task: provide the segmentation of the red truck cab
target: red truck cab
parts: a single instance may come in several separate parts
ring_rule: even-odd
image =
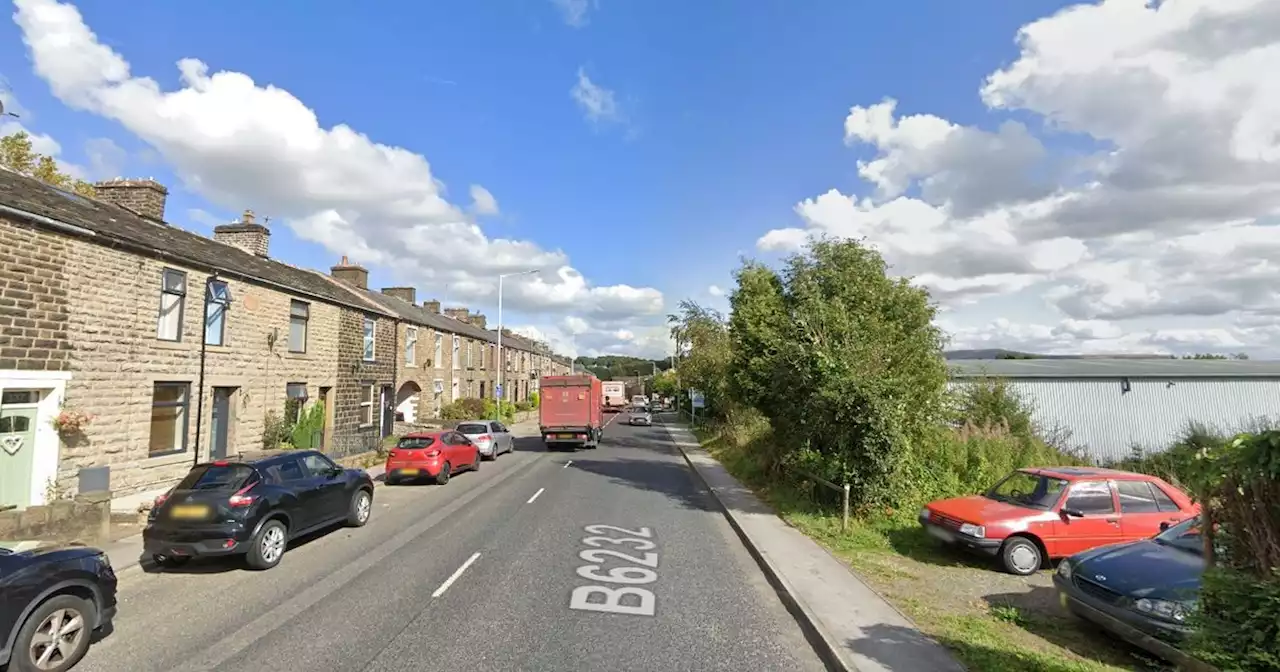
[[[597,448],[603,431],[602,382],[593,375],[571,375],[567,376],[545,376],[540,379],[540,430],[547,450],[587,448]]]

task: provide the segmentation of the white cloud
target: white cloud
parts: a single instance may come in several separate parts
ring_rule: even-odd
[[[87,171],[88,179],[95,181],[109,179],[122,176],[122,172],[128,160],[128,153],[109,138],[95,138],[85,142],[85,153],[89,160]]]
[[[549,343],[556,351],[575,356],[625,355],[651,359],[659,359],[670,355],[673,346],[668,327],[649,324],[631,319],[589,321],[577,316],[567,316],[557,323],[540,325],[523,325],[511,327],[512,331]]]
[[[424,157],[404,148],[379,143],[348,126],[321,127],[315,112],[283,88],[255,83],[246,73],[212,72],[204,62],[190,58],[179,61],[180,88],[165,91],[155,79],[133,74],[126,59],[98,40],[75,7],[52,0],[17,0],[17,21],[37,72],[65,104],[113,119],[154,148],[191,190],[221,209],[238,212],[248,204],[288,224],[297,235],[360,263],[380,265],[401,276],[398,280],[438,291],[447,285],[450,298],[461,303],[495,300],[498,274],[539,268],[542,274],[510,279],[504,298],[514,310],[567,312],[573,309],[601,315],[661,314],[663,297],[657,290],[623,285],[595,286],[571,266],[564,251],[540,248],[535,242],[486,236],[472,215],[446,200],[445,189]],[[475,206],[487,206],[476,188],[471,189]]]
[[[1280,70],[1280,4],[1267,0],[1168,0],[1158,3],[1108,0],[1071,7],[1023,27],[1018,33],[1019,57],[990,75],[979,89],[983,101],[997,114],[1014,113],[1028,122],[996,119],[993,130],[959,125],[931,114],[903,114],[892,99],[851,109],[843,127],[846,144],[873,149],[873,157],[857,163],[869,195],[859,196],[832,190],[795,206],[803,226],[766,232],[756,243],[762,251],[794,251],[814,235],[865,237],[880,248],[896,273],[913,276],[941,301],[957,340],[992,347],[1023,342],[1054,351],[1176,351],[1232,349],[1279,356],[1280,267],[1280,81],[1270,74]],[[992,301],[1015,311],[1004,321],[990,319]]]
[[[707,288],[707,293],[714,297],[721,297],[725,296],[725,292],[722,288],[718,286],[713,284]]]
[[[576,28],[583,28],[589,23],[588,12],[596,7],[596,2],[592,0],[551,0],[560,13],[565,23],[570,26]]]
[[[570,91],[570,95],[577,104],[588,121],[595,123],[619,122],[624,119],[621,109],[617,101],[615,92],[597,84],[590,79],[584,68],[580,67],[577,72],[577,81]]]
[[[499,213],[499,207],[496,198],[486,189],[482,186],[478,185],[471,185],[470,190],[470,195],[473,201],[472,210],[478,215],[495,215]]]

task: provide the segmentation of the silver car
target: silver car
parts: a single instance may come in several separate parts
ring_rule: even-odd
[[[646,407],[640,406],[636,406],[631,409],[629,417],[629,425],[652,426],[652,417],[650,412]]]
[[[500,454],[514,451],[514,439],[508,428],[500,422],[489,420],[474,420],[460,422],[455,429],[477,445],[483,460],[495,460]]]

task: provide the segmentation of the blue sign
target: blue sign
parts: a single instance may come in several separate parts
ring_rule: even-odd
[[[703,393],[699,391],[690,389],[689,393],[692,407],[696,409],[705,407],[705,402]]]
[[[495,394],[498,399],[503,399],[503,388],[502,384],[497,384],[495,387]]]

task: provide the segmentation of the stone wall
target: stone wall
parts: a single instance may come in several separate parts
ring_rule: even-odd
[[[102,544],[110,541],[111,508],[111,493],[88,493],[72,499],[60,499],[43,506],[33,506],[20,510],[0,511],[0,540],[12,541],[41,540],[75,541],[92,545]]]
[[[68,338],[69,303],[68,238],[44,232],[22,223],[0,218],[0,370],[45,370],[64,371],[70,367],[70,344]]]
[[[367,313],[346,309],[341,312],[339,323],[337,385],[335,389],[336,403],[334,411],[334,437],[340,441],[354,436],[378,433],[381,409],[379,401],[382,386],[392,386],[394,396],[398,360],[403,356],[398,345],[397,322],[391,318],[368,314],[376,320],[374,362],[363,362],[363,323]],[[372,397],[371,423],[363,423],[362,404],[370,399],[369,386],[373,386]]]
[[[59,483],[72,488],[79,468],[102,465],[111,467],[111,488],[120,496],[169,486],[185,473],[195,458],[197,392],[205,278],[209,273],[74,239],[66,265],[68,275],[77,279],[69,294],[71,309],[69,331],[75,375],[68,387],[66,404],[95,416],[82,437],[66,442],[60,460]],[[319,399],[321,387],[337,387],[339,307],[302,297],[310,306],[306,353],[289,353],[290,294],[229,278],[233,301],[227,315],[224,345],[207,347],[200,460],[209,458],[213,387],[233,388],[228,453],[259,449],[267,411],[283,412],[287,383],[305,383],[310,399]],[[150,449],[153,388],[156,382],[189,383],[186,447],[170,455],[152,456]],[[165,267],[187,272],[187,289],[180,342],[157,340],[157,324],[161,295],[161,273]]]

